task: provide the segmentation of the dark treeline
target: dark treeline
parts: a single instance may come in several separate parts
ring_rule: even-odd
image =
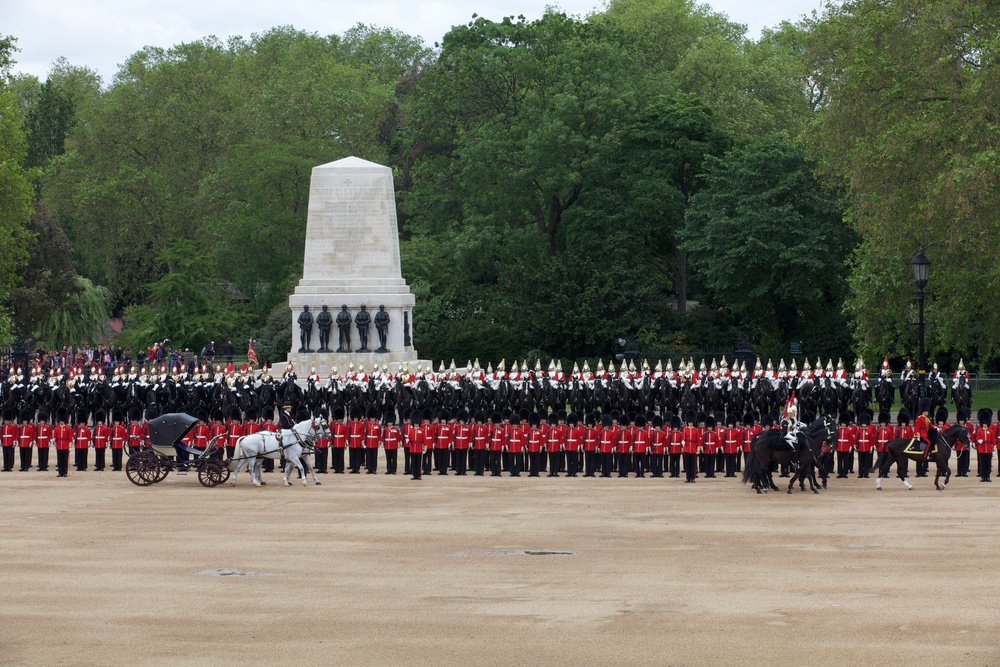
[[[687,0],[612,0],[604,11],[582,19],[550,11],[538,20],[473,18],[432,48],[416,37],[367,25],[326,37],[285,27],[225,42],[211,38],[166,49],[149,47],[131,56],[109,84],[84,67],[57,60],[46,81],[11,74],[15,43],[4,41],[0,101],[19,110],[0,127],[0,148],[23,167],[0,185],[19,189],[19,203],[0,211],[14,273],[0,279],[10,316],[3,330],[58,346],[93,337],[108,314],[124,317],[123,343],[135,346],[166,338],[196,350],[210,339],[260,339],[260,357],[279,361],[291,345],[287,298],[300,275],[310,169],[350,154],[394,166],[404,275],[417,297],[414,322],[417,347],[425,358],[592,358],[622,351],[618,340],[633,337],[647,356],[732,350],[744,332],[760,355],[785,356],[792,340],[808,355],[906,355],[914,348],[908,259],[921,245],[932,262],[929,348],[988,365],[1000,351],[999,307],[988,297],[1000,275],[990,243],[997,230],[997,25],[987,1],[854,0],[749,39],[744,27]]]

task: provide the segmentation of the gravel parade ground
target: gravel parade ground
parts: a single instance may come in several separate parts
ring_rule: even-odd
[[[194,475],[171,475],[155,487],[137,488],[121,472],[71,472],[68,480],[35,471],[0,474],[0,589],[0,665],[793,665],[1000,665],[1000,484],[953,478],[946,492],[935,492],[932,479],[914,479],[914,492],[891,478],[878,493],[872,479],[832,480],[822,495],[773,493],[760,497],[735,480],[617,479],[426,477],[419,483],[401,475],[324,475],[321,486],[282,488],[278,474],[265,474],[266,487],[254,488],[243,474],[237,487],[202,488]]]

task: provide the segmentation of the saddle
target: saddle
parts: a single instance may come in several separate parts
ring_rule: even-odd
[[[910,441],[906,446],[902,452],[905,454],[923,455],[928,444],[918,438],[914,437]],[[937,453],[938,449],[936,445],[934,445],[930,453],[932,455]]]

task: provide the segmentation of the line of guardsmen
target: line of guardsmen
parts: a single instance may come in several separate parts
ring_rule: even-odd
[[[857,478],[869,478],[871,471],[879,469],[888,441],[899,438],[914,438],[914,430],[911,416],[906,409],[901,408],[894,426],[888,412],[880,412],[876,424],[872,423],[872,413],[864,412],[856,417],[849,412],[840,414],[837,443],[835,448],[837,478],[846,478],[855,472],[855,454],[857,454]],[[977,424],[970,423],[968,411],[961,409],[956,412],[956,424],[968,428],[970,442],[975,446],[977,454],[977,475],[982,482],[991,482],[992,458],[997,445],[999,425],[993,425],[993,411],[989,408],[983,408],[977,411]],[[971,453],[965,445],[959,442],[955,445],[956,465],[956,477],[967,477],[969,473]],[[940,407],[934,415],[935,425],[940,432],[949,428],[949,410]],[[928,462],[919,460],[916,465],[916,477],[926,477],[928,473]],[[832,464],[826,467],[832,471]]]
[[[680,477],[683,469],[686,482],[694,482],[698,475],[736,477],[754,436],[766,428],[781,428],[773,414],[739,416],[688,412],[683,421],[676,415],[598,413],[534,412],[476,412],[460,411],[411,412],[401,429],[391,413],[383,419],[374,407],[365,412],[356,406],[348,416],[342,408],[335,408],[328,435],[317,442],[315,464],[318,473],[377,473],[379,448],[385,453],[386,474],[397,474],[399,450],[404,452],[403,472],[417,479],[433,470],[444,476],[453,470],[460,475],[508,474],[590,476]],[[110,449],[112,470],[121,471],[123,455],[149,444],[148,419],[158,416],[154,408],[146,412],[113,410],[109,421],[101,410],[95,413],[92,425],[83,412],[73,421],[67,410],[59,409],[54,420],[41,408],[33,421],[31,410],[23,410],[15,421],[13,411],[3,411],[0,431],[3,472],[13,471],[17,449],[21,472],[30,470],[37,449],[37,471],[48,471],[50,447],[56,450],[57,477],[67,477],[71,449],[76,471],[87,471],[92,448],[94,470],[105,470]],[[879,414],[875,425],[871,413],[841,414],[835,451],[824,451],[826,468],[832,471],[834,452],[839,479],[854,473],[864,479],[881,463],[873,457],[883,454],[889,439],[914,437],[910,414],[901,408],[894,426],[887,411]],[[196,415],[200,420],[183,441],[189,446],[204,449],[212,441],[224,442],[226,457],[233,457],[238,438],[264,430],[278,431],[274,409],[263,408],[260,420],[253,409],[241,420],[236,409],[224,416],[221,410]],[[976,426],[971,423],[967,411],[959,410],[955,422],[967,428],[978,455],[978,475],[983,482],[991,481],[992,460],[999,434],[990,408],[979,409]],[[961,444],[956,446],[957,476],[968,477],[971,452]],[[939,430],[948,428],[949,412],[941,407],[934,416]],[[927,476],[927,463],[918,462],[916,476]],[[273,461],[265,460],[264,470],[273,471]],[[306,410],[296,420],[310,417]]]

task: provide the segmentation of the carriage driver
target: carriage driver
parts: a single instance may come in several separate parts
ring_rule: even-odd
[[[924,455],[924,460],[928,459],[933,445],[936,444],[937,434],[937,430],[930,418],[929,413],[932,407],[931,399],[924,398],[919,400],[918,409],[919,414],[914,423],[914,433],[915,437],[925,444]]]

